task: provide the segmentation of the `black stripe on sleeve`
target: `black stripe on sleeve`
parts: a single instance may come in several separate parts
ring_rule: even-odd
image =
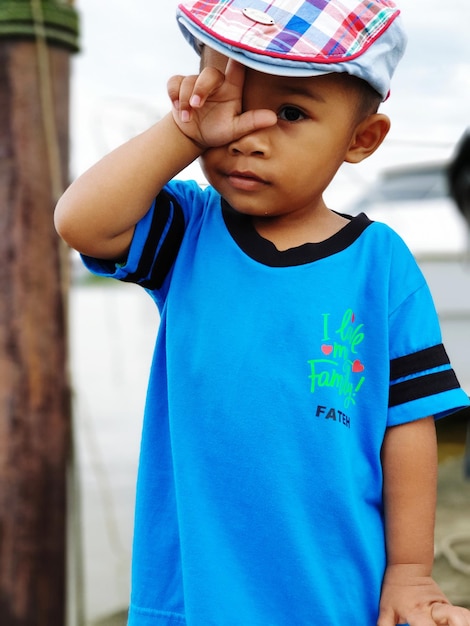
[[[390,378],[392,381],[401,378],[417,374],[424,371],[434,369],[445,365],[449,365],[450,361],[443,344],[439,344],[432,347],[401,357],[391,360],[390,365]]]
[[[428,396],[455,389],[461,387],[452,368],[439,371],[391,385],[389,395],[389,407],[393,407],[402,404]]]
[[[150,278],[144,286],[149,289],[153,290],[161,287],[175,260],[182,242],[185,230],[185,224],[184,215],[180,205],[173,200],[173,213],[171,225],[162,243],[151,272]]]
[[[185,225],[183,212],[181,207],[172,196],[165,191],[161,191],[157,198],[153,218],[137,269],[124,278],[124,282],[136,283],[151,290],[160,288],[176,257],[184,235]],[[155,251],[164,234],[166,228],[166,233],[156,256]]]

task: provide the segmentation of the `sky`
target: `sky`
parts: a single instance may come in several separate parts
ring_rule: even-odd
[[[71,153],[71,178],[76,177],[112,148],[154,123],[168,110],[166,83],[170,75],[196,73],[199,59],[183,38],[176,23],[175,12],[179,0],[80,0],[75,1],[81,20],[81,51],[72,60]],[[341,203],[362,192],[384,168],[407,165],[412,163],[447,160],[452,156],[456,143],[470,125],[470,5],[468,0],[400,0],[399,4],[408,36],[408,46],[404,58],[396,71],[389,100],[381,108],[392,119],[392,128],[385,142],[376,154],[360,165],[344,165],[328,193],[333,201]],[[203,180],[196,164],[185,172],[184,176]]]

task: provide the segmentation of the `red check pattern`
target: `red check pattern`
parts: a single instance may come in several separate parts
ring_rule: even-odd
[[[270,2],[266,0],[190,0],[179,6],[180,10],[200,28],[223,43],[252,52],[285,59],[323,63],[335,63],[353,58],[363,53],[388,27],[400,12],[391,0],[275,0]],[[274,25],[261,24],[246,16],[242,11],[247,7],[266,14],[274,20]]]

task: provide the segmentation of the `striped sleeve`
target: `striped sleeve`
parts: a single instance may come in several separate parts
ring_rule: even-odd
[[[156,206],[152,212],[144,245],[139,259],[134,271],[129,271],[121,280],[138,284],[150,290],[160,289],[176,257],[184,235],[185,225],[183,212],[181,207],[174,197],[165,191],[161,191],[155,202]]]
[[[390,365],[390,382],[389,407],[393,407],[433,395],[460,388],[460,386],[454,371],[450,366],[450,362],[443,344],[439,344],[403,357],[392,359]]]
[[[174,196],[164,189],[159,194],[152,204],[148,212],[137,224],[127,257],[124,262],[118,263],[90,257],[82,255],[82,259],[86,267],[93,273],[101,276],[138,284],[147,289],[153,291],[161,288],[177,256],[185,231],[185,217],[181,206]]]
[[[469,404],[469,397],[462,388],[445,349],[437,313],[430,290],[423,275],[409,251],[396,241],[392,266],[392,279],[390,283],[389,334],[389,408],[388,425],[392,426],[433,415],[438,419],[463,408]]]

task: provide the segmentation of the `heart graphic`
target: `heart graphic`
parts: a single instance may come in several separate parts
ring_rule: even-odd
[[[364,371],[365,368],[361,361],[357,359],[352,363],[352,372],[354,373],[358,373]]]
[[[330,355],[331,354],[333,350],[333,346],[332,345],[324,344],[321,347],[322,352],[326,355]]]

